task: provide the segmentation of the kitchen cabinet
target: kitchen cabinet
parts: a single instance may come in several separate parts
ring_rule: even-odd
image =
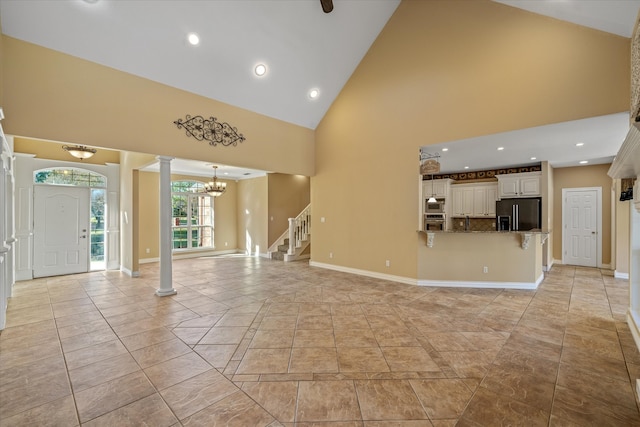
[[[451,191],[452,195],[453,202],[452,207],[452,216],[472,216],[474,207],[474,188],[466,186],[458,185],[460,186],[453,187]]]
[[[476,184],[463,184],[452,186],[451,192],[452,196],[452,211],[451,216],[456,217],[466,216],[484,218],[495,217],[495,205],[498,189],[496,183],[480,183]]]
[[[430,180],[423,180],[423,197],[426,199],[432,196],[432,194],[439,199],[448,199],[449,185],[451,180],[447,179],[437,179],[432,181]]]
[[[498,181],[498,198],[504,198],[533,197],[537,197],[541,195],[540,188],[540,180],[541,174],[538,172],[529,172],[524,173],[501,175],[497,175]]]
[[[495,209],[496,207],[497,193],[498,191],[497,184],[493,184],[489,186],[482,186],[474,188],[473,217],[495,217],[496,213]]]

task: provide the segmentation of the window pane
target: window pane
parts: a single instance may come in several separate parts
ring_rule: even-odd
[[[103,189],[91,189],[91,217],[90,219],[91,231],[90,235],[91,239],[91,261],[104,261],[104,253],[105,241],[104,237],[105,227],[104,221],[105,217],[105,195],[106,191]]]
[[[173,249],[182,249],[188,247],[188,242],[187,238],[188,234],[188,229],[183,227],[173,227]]]

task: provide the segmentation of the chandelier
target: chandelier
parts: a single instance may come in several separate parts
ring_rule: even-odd
[[[63,145],[62,149],[66,151],[73,156],[81,160],[83,160],[91,157],[98,151],[94,148],[90,148],[81,145],[71,146]]]
[[[218,166],[213,165],[214,172],[214,176],[210,182],[204,184],[204,191],[208,194],[212,196],[217,197],[223,194],[226,190],[226,183],[218,181],[216,171]]]

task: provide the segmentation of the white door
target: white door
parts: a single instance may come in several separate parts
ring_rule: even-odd
[[[47,186],[34,186],[34,258],[33,271],[34,277],[42,277],[87,272],[89,267],[88,258],[89,224],[89,189],[81,187]]]
[[[598,191],[594,189],[568,189],[564,191],[563,209],[563,229],[564,233],[563,246],[563,263],[573,265],[592,267],[598,267],[598,222]]]

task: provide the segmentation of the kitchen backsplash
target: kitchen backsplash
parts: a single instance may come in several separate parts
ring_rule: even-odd
[[[470,218],[470,231],[495,231],[496,218]],[[452,226],[452,230],[457,231],[464,231],[465,229],[464,222],[465,224],[465,218],[452,218],[451,222]]]

